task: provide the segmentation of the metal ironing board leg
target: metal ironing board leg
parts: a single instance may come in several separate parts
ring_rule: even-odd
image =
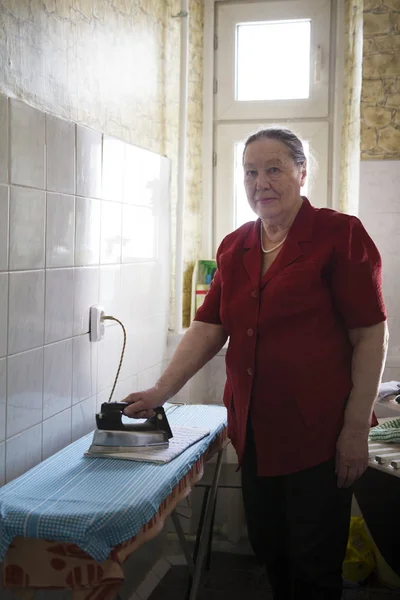
[[[195,569],[195,564],[190,551],[190,548],[184,533],[180,522],[179,517],[175,510],[172,510],[171,517],[181,545],[185,558],[187,562],[190,574],[193,577]]]
[[[204,518],[200,533],[198,552],[195,563],[195,567],[191,589],[190,588],[189,600],[196,600],[202,572],[204,560],[206,555],[210,536],[210,529],[213,518],[214,509],[222,463],[223,450],[220,450],[217,458],[212,485],[207,496]]]
[[[196,563],[199,547],[201,534],[203,526],[206,507],[207,505],[207,501],[211,486],[205,486],[204,489],[203,498],[201,506],[201,510],[199,520],[196,537],[193,553],[193,559],[194,563]],[[190,591],[192,586],[193,580],[193,573],[190,573],[187,588],[184,600],[189,600]],[[211,532],[210,535],[211,538]]]
[[[206,570],[210,569],[211,558],[212,546],[213,533],[214,525],[216,510],[218,495],[218,490],[217,488],[217,493],[215,497],[215,500],[213,508],[212,518],[210,526],[209,537],[207,547],[206,563],[205,566]]]

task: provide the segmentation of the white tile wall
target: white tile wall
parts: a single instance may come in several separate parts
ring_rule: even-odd
[[[99,264],[100,250],[101,212],[101,201],[96,199],[77,197],[76,202],[76,216],[75,239],[75,266],[95,265]]]
[[[169,301],[169,162],[164,158],[37,110],[20,102],[0,96],[0,140],[7,140],[7,131],[11,133],[9,149],[6,143],[0,144],[0,486],[93,429],[97,406],[108,399],[119,362],[123,336],[119,325],[107,321],[105,337],[100,343],[91,343],[89,337],[89,311],[92,304],[102,303],[106,313],[122,320],[126,326],[128,338],[124,362],[113,399],[121,400],[138,388],[138,381],[146,387],[156,380],[161,368],[165,350]],[[158,232],[158,222],[164,225]]]
[[[40,269],[45,267],[45,192],[27,188],[12,186],[10,198],[10,217],[9,266],[10,270],[17,270]]]
[[[76,128],[76,154],[77,173],[76,190],[77,195],[86,197],[99,198],[101,194],[102,164],[102,136],[100,132],[94,131],[78,125]]]
[[[360,169],[360,218],[381,253],[383,265],[383,290],[388,316],[388,323],[390,335],[387,365],[382,380],[400,380],[400,282],[399,278],[400,252],[399,238],[400,230],[400,202],[399,198],[400,176],[400,161],[362,161]]]
[[[72,336],[73,332],[74,282],[74,269],[53,269],[46,272],[45,309],[45,343],[49,343],[65,339]]]
[[[9,239],[8,241],[9,218],[9,187],[5,185],[0,185],[0,271],[4,271],[8,269],[8,247]],[[1,156],[0,159],[1,162]]]
[[[0,362],[0,442],[4,442],[6,435],[6,374],[6,359],[1,359]]]
[[[7,362],[7,422],[6,427],[7,439],[42,421],[43,405],[43,347],[26,352],[8,357]]]
[[[43,441],[42,456],[43,460],[47,458],[67,445],[71,443],[71,431],[72,425],[71,421],[72,417],[72,410],[70,408],[57,414],[43,422]]]
[[[11,150],[10,162],[11,166],[11,183],[35,188],[44,189],[45,181],[45,114],[42,112],[20,101],[14,100],[10,102],[10,120]]]
[[[124,317],[122,311],[124,303],[123,302],[121,274],[121,265],[119,264],[113,265],[101,266],[99,272],[99,304],[105,307],[108,315],[119,317],[120,319]],[[115,326],[115,324],[111,321],[106,321],[106,326]]]
[[[8,344],[8,353],[13,354],[43,345],[44,335],[44,270],[36,271],[10,272],[9,279]]]
[[[4,485],[5,481],[5,449],[6,445],[4,441],[3,443],[0,443],[0,486]]]
[[[43,393],[43,419],[47,419],[52,416],[70,407],[72,402],[72,387],[73,339],[68,339],[55,344],[51,344],[44,347],[44,370]]]
[[[120,327],[111,327],[107,329],[107,334],[104,339],[99,342],[98,347],[98,364],[97,387],[97,391],[100,392],[112,386],[114,382],[116,373],[119,365],[123,341],[123,333]]]
[[[40,462],[42,454],[42,423],[34,427],[30,428],[15,436],[8,439],[6,443],[6,482],[11,481]]]
[[[99,267],[85,267],[75,269],[74,274],[74,312],[73,335],[78,335],[89,332],[89,307],[98,303],[99,289]]]
[[[116,202],[122,202],[123,196],[123,179],[125,155],[125,151],[126,145],[120,140],[107,136],[103,136],[103,150],[102,159],[103,163],[102,182],[102,197],[106,200],[110,200]]]
[[[52,115],[46,114],[46,121],[47,183],[47,190],[68,194],[75,194],[75,125]]]
[[[102,206],[101,227],[100,263],[105,264],[120,263],[121,259],[122,224],[122,207],[121,203],[103,201]]]
[[[46,267],[61,267],[74,266],[75,228],[75,197],[53,193],[47,193],[46,244]]]
[[[95,420],[95,414],[97,409],[96,400],[96,395],[77,404],[72,407],[72,441],[75,441],[95,428],[96,425]]]
[[[8,112],[8,102],[6,97],[0,95],[0,139],[3,141],[0,145],[0,183],[8,183],[8,133],[9,129]]]
[[[89,334],[73,337],[72,396],[72,403],[75,404],[95,394],[97,390],[96,378],[97,374],[96,370],[97,354],[98,350],[96,345],[90,343]]]
[[[8,291],[9,287],[8,282],[9,277],[8,273],[1,273],[0,276],[0,357],[6,356],[7,352],[7,325],[8,303]]]

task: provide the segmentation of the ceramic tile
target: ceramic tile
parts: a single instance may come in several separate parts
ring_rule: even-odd
[[[71,443],[71,430],[72,410],[70,408],[44,421],[42,425],[43,429],[43,443],[42,458],[44,460],[51,456],[66,446]]]
[[[4,441],[6,436],[5,426],[6,424],[6,358],[0,360],[0,442]]]
[[[81,266],[99,264],[100,247],[101,211],[101,201],[95,199],[76,197],[76,217],[75,240],[75,266]]]
[[[386,255],[383,260],[383,292],[388,316],[394,317],[399,314],[400,284],[400,279],[396,276],[398,268],[399,258],[394,255],[388,256]]]
[[[18,100],[10,99],[10,106],[11,157],[11,183],[42,189],[43,190],[45,186],[45,114],[38,110]]]
[[[75,197],[60,194],[48,193],[47,198],[46,244],[46,267],[61,267],[74,266],[75,215]]]
[[[73,319],[74,309],[73,305],[74,297],[74,269],[53,269],[46,272],[45,311],[45,343],[47,344],[72,337],[73,331]]]
[[[43,393],[43,348],[39,348],[34,350],[13,356],[8,357],[7,372],[7,423],[6,428],[7,438],[15,435],[42,421]]]
[[[9,278],[9,318],[8,341],[8,353],[12,354],[41,346],[43,344],[44,334],[44,271],[26,271],[28,272],[10,273]]]
[[[119,365],[123,341],[123,333],[120,327],[108,327],[104,337],[98,344],[98,364],[97,387],[97,391],[99,392],[113,385]]]
[[[73,337],[73,356],[72,379],[72,403],[75,404],[95,394],[97,390],[96,378],[97,350],[96,344],[91,343],[88,335]]]
[[[0,185],[0,271],[4,271],[8,269],[8,255],[9,233],[9,187],[4,185]]]
[[[99,288],[99,267],[87,267],[85,268],[78,268],[74,270],[75,281],[74,286],[74,318],[73,335],[78,335],[89,332],[89,315],[91,306],[98,304]]]
[[[158,585],[161,579],[152,571],[150,571],[145,578],[138,587],[136,591],[137,595],[142,599],[148,599],[152,593]]]
[[[46,114],[46,141],[47,163],[47,190],[67,194],[75,194],[75,124],[61,119],[50,114]]]
[[[400,233],[400,213],[371,213],[366,214],[363,220],[363,224],[369,234],[380,251],[383,260],[397,256],[399,253],[397,245],[394,241]]]
[[[389,332],[389,339],[388,356],[393,357],[400,357],[400,315],[397,314],[396,316],[388,316],[387,321]]]
[[[124,380],[137,374],[139,370],[138,366],[139,362],[139,354],[140,350],[138,347],[138,329],[136,325],[125,321],[124,322],[127,334],[127,339],[123,362],[120,374],[120,381]]]
[[[161,374],[162,370],[162,363],[160,363],[138,374],[138,389],[143,390],[147,389],[155,385],[159,378]]]
[[[122,224],[122,206],[120,203],[104,201],[102,202],[101,225],[100,260],[101,265],[102,264],[120,263],[121,259]]]
[[[77,195],[95,198],[100,197],[101,185],[102,149],[102,137],[101,133],[78,125],[76,130],[77,140],[77,155],[76,159],[77,169]]]
[[[158,223],[152,207],[123,205],[122,224],[122,262],[126,263],[144,260],[149,260],[154,259],[157,255],[157,245]]]
[[[400,184],[400,161],[396,160],[381,160],[377,161],[370,160],[366,161],[361,161],[360,168],[360,218],[363,220],[365,213],[389,213],[400,212],[400,208],[398,198],[398,191]]]
[[[222,400],[226,377],[225,356],[216,356],[211,360],[191,379],[189,388],[190,392],[190,401],[194,403],[211,404],[222,405]]]
[[[0,276],[0,357],[6,356],[7,352],[7,326],[8,304],[9,280],[8,273],[1,273]]]
[[[100,392],[96,395],[96,412],[99,412],[102,404],[108,402],[109,400],[110,395],[111,391],[111,387]],[[118,398],[115,391],[112,400],[118,401]]]
[[[91,397],[77,404],[72,407],[72,441],[75,441],[95,429],[96,425],[95,419],[96,407],[96,397]]]
[[[0,443],[0,487],[4,485],[6,480],[5,473],[5,449],[6,445],[3,441],[3,443]]]
[[[118,139],[104,135],[103,140],[102,171],[102,198],[121,203],[123,195],[123,175],[125,155],[125,143]]]
[[[122,310],[121,265],[110,265],[108,266],[101,266],[99,270],[99,304],[104,307],[105,313],[123,320]],[[116,326],[116,324],[107,320],[105,323],[106,327],[112,326]]]
[[[162,362],[165,354],[167,333],[168,329],[168,313],[154,315],[155,316],[145,320],[141,323],[136,324],[137,335],[135,340],[136,350],[138,354],[138,372],[142,372],[149,368]]]
[[[400,360],[399,363],[397,367],[385,367],[383,374],[382,379],[383,382],[388,381],[400,381]]]
[[[111,399],[113,401],[122,401],[130,394],[138,390],[137,377],[136,375],[123,380],[119,379]],[[101,404],[109,401],[112,389],[111,385],[110,387],[105,389],[101,391],[97,394],[96,406],[97,406],[96,410],[99,411],[101,407]]]
[[[42,444],[42,423],[25,431],[7,440],[6,445],[6,481],[9,482],[35,466],[41,462]]]
[[[0,138],[1,142],[0,147],[0,183],[5,183],[5,184],[9,182],[8,171],[8,125],[8,98],[0,93]]]
[[[166,349],[167,328],[168,313],[161,313],[141,321],[128,324],[127,331],[127,335],[126,358],[121,370],[121,379],[125,379],[137,373],[140,373],[162,362]]]
[[[45,219],[46,203],[45,192],[37,190],[12,186],[10,196],[10,211],[9,264],[10,270],[23,270],[44,268],[45,262]]]
[[[159,270],[156,262],[144,262],[125,265],[122,265],[122,274],[121,279],[123,307],[123,316],[128,321],[140,321],[145,318],[158,312],[165,311],[168,307],[160,303],[160,297],[163,296],[159,276]]]
[[[151,206],[154,201],[154,196],[157,196],[159,192],[161,172],[161,161],[160,156],[149,151],[132,145],[127,145],[125,150],[124,185],[124,203],[146,206]]]
[[[52,416],[70,407],[72,402],[72,348],[73,341],[71,339],[49,345],[44,347],[44,362],[43,405],[43,419],[47,419]]]
[[[115,391],[115,401],[122,401],[130,394],[135,392],[139,390],[138,383],[138,379],[137,374],[133,376],[128,378],[124,380],[118,382]]]

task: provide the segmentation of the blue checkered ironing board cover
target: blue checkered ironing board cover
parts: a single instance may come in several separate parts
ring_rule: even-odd
[[[17,536],[61,541],[74,543],[98,561],[105,560],[113,547],[135,536],[157,511],[159,506],[202,455],[226,426],[226,407],[210,405],[186,405],[171,409],[168,417],[170,424],[210,430],[210,434],[189,448],[169,463],[161,464],[87,457],[82,456],[91,443],[92,433],[83,437],[0,489],[0,563],[12,539]]]

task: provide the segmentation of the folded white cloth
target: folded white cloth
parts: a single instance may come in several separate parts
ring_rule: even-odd
[[[400,394],[400,382],[396,381],[390,381],[388,382],[384,382],[379,385],[378,395],[377,397],[377,401],[379,401],[383,400],[386,396],[396,395]]]

